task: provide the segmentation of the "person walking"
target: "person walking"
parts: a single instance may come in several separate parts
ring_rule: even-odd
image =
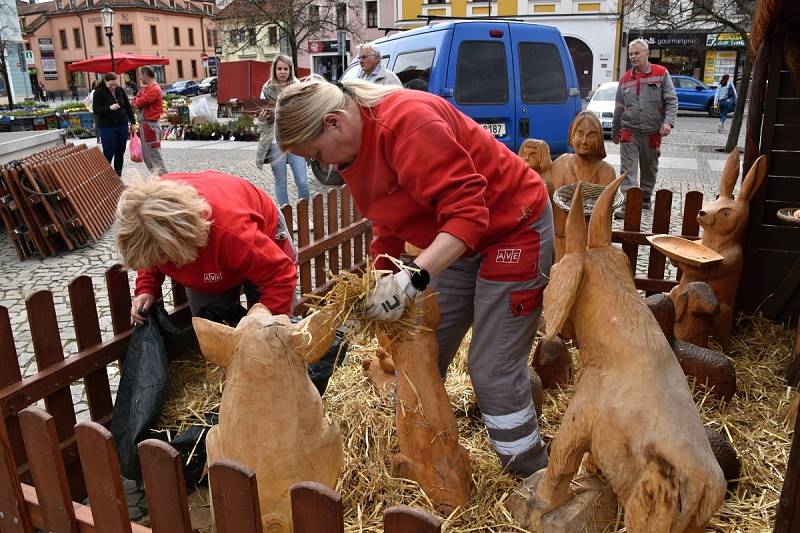
[[[150,173],[160,176],[167,173],[160,149],[162,136],[162,131],[159,121],[162,113],[163,95],[161,88],[156,80],[154,71],[149,67],[141,67],[140,72],[142,87],[132,103],[137,110],[143,162],[145,163]]]
[[[473,327],[468,358],[469,373],[489,436],[504,468],[527,476],[548,465],[547,452],[540,437],[528,376],[528,361],[554,252],[552,215],[546,187],[540,176],[517,155],[441,97],[392,85],[383,86],[357,79],[332,84],[313,77],[289,86],[280,94],[275,111],[276,140],[281,149],[318,161],[322,166],[335,166],[348,186],[358,210],[372,222],[371,254],[377,269],[397,269],[382,253],[398,259],[406,242],[423,250],[409,267],[380,278],[368,298],[364,318],[387,321],[399,320],[410,301],[431,283],[442,315],[438,331],[440,373],[444,376],[467,331]]]
[[[721,79],[719,85],[716,90],[714,100],[714,106],[719,109],[720,117],[720,122],[718,128],[719,133],[724,133],[724,125],[728,115],[736,106],[737,93],[733,81],[727,73]]]
[[[292,59],[285,55],[279,55],[273,60],[270,79],[262,86],[261,99],[267,101],[266,107],[260,112],[258,118],[261,125],[261,129],[256,156],[256,166],[261,170],[265,162],[270,164],[275,182],[276,195],[279,206],[289,204],[287,166],[291,168],[299,199],[310,199],[306,159],[290,153],[282,153],[275,142],[274,133],[274,117],[273,112],[275,104],[281,92],[288,86],[297,82]]]
[[[649,51],[648,43],[642,39],[634,39],[629,45],[629,57],[632,68],[621,77],[618,87],[612,125],[612,142],[620,145],[621,172],[628,173],[620,188],[624,198],[631,187],[640,186],[644,196],[644,209],[650,209],[652,196],[656,183],[662,139],[670,134],[674,126],[677,114],[677,98],[669,72],[662,65],[653,65],[648,61]],[[616,219],[624,219],[625,204],[613,214]],[[637,169],[641,174],[637,183]]]
[[[93,102],[93,111],[96,117],[104,155],[113,166],[116,173],[121,177],[128,137],[129,133],[133,133],[133,126],[137,122],[126,93],[119,85],[118,75],[114,72],[105,74],[96,87]]]
[[[403,86],[398,77],[391,71],[382,66],[380,53],[376,47],[370,43],[366,43],[359,46],[359,56],[358,56],[360,67],[358,78],[367,81],[380,85],[390,85]]]
[[[41,97],[42,101],[47,102],[48,94],[46,88],[43,83],[43,82],[40,81],[38,85],[39,87]]]
[[[70,81],[69,86],[71,93],[73,102],[74,101],[79,101],[78,90],[77,85],[74,79]]]

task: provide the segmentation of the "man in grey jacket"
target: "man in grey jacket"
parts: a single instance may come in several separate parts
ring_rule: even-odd
[[[382,66],[380,53],[376,47],[369,42],[360,46],[358,59],[361,67],[358,78],[380,85],[394,85],[401,86],[402,84],[398,77],[391,71]]]
[[[612,126],[612,141],[616,144],[620,144],[621,172],[627,172],[627,176],[619,188],[624,196],[631,187],[639,185],[644,193],[644,209],[651,209],[651,198],[656,182],[662,137],[669,135],[675,123],[677,112],[677,98],[669,72],[662,65],[653,65],[648,61],[649,49],[647,42],[641,39],[635,39],[629,45],[629,58],[633,68],[625,73],[620,80],[618,88]],[[624,206],[613,215],[618,219],[624,218]],[[637,184],[637,165],[642,174],[640,180]]]

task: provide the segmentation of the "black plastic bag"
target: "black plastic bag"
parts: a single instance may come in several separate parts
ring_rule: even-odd
[[[158,421],[169,390],[169,372],[168,357],[181,355],[197,343],[192,328],[181,329],[175,326],[160,302],[149,309],[147,322],[134,328],[124,362],[113,411],[110,429],[116,442],[122,475],[126,478],[141,481],[141,472],[136,447],[139,442],[151,436],[150,431]]]
[[[336,367],[341,365],[345,357],[348,345],[344,342],[345,332],[341,329],[337,329],[336,333],[331,345],[328,349],[323,357],[308,366],[308,375],[322,397],[325,393],[329,380],[333,373]]]

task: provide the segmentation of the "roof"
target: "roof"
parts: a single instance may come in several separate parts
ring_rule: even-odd
[[[248,0],[234,0],[215,15],[217,19],[229,19],[244,18],[256,16],[263,17],[263,12],[261,8],[255,6],[255,2]],[[261,0],[262,5],[265,0]]]
[[[55,1],[40,2],[33,4],[19,0],[17,0],[17,9],[19,16],[26,16],[36,14],[56,15],[61,14],[70,14],[75,12],[98,11],[108,4],[117,9],[126,8],[136,8],[155,9],[163,11],[171,11],[184,13],[210,15],[204,11],[195,6],[194,2],[215,5],[214,0],[191,0],[190,9],[187,10],[184,3],[173,8],[169,4],[169,0],[156,0],[156,5],[152,6],[149,0],[95,0],[90,7],[87,0],[75,0],[75,7],[71,7],[70,0],[62,0],[61,10],[57,9]]]

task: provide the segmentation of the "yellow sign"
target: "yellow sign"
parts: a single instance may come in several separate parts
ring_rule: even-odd
[[[717,84],[722,76],[726,74],[733,77],[736,69],[737,51],[716,51],[710,50],[706,52],[706,57],[704,73],[704,83],[711,85]]]

